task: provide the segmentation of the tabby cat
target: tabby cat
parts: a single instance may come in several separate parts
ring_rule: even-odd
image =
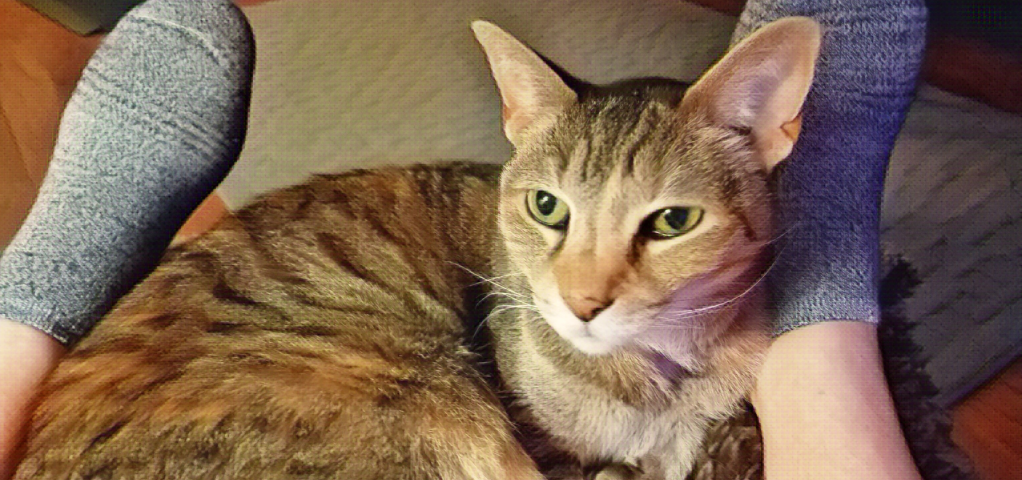
[[[95,478],[532,479],[589,475],[679,479],[687,474],[710,421],[736,413],[750,387],[768,339],[760,281],[769,263],[772,199],[768,189],[769,171],[792,150],[819,43],[819,27],[809,19],[776,21],[743,41],[691,88],[671,81],[635,81],[574,91],[532,51],[490,23],[473,23],[501,93],[505,131],[516,152],[504,168],[458,163],[383,169],[326,176],[265,196],[200,238],[169,250],[158,268],[131,292],[60,364],[45,385],[17,479]]]

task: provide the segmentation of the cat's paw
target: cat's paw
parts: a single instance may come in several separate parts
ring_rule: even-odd
[[[587,480],[639,480],[643,478],[643,471],[639,468],[635,466],[626,464],[610,464],[597,471],[587,475]]]

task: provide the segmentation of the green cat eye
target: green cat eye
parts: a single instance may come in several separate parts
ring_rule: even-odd
[[[657,211],[648,218],[645,228],[648,234],[653,237],[661,239],[672,238],[679,236],[688,232],[695,228],[700,222],[703,216],[703,210],[695,207],[671,207]]]
[[[562,201],[552,194],[543,190],[530,190],[527,195],[526,200],[528,211],[535,220],[546,226],[557,229],[564,229],[567,225],[569,217],[569,211],[567,205]]]

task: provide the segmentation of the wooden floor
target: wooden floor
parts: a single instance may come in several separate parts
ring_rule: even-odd
[[[31,201],[52,149],[60,113],[84,62],[96,44],[95,39],[81,39],[68,34],[14,0],[0,0],[0,125],[0,250],[20,222]],[[997,377],[968,397],[954,409],[954,438],[974,462],[979,478],[985,480],[1022,480],[1022,359],[1016,361]],[[227,210],[217,198],[212,198],[197,212],[182,231],[182,236],[192,236],[208,227]],[[742,0],[716,0],[736,8],[740,8]]]
[[[970,456],[980,480],[1022,480],[1022,359],[1018,359],[994,379],[976,391],[954,408],[953,440]]]

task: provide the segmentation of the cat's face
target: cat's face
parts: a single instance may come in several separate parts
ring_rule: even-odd
[[[565,110],[552,126],[520,147],[502,175],[499,224],[511,261],[529,280],[534,304],[554,330],[585,353],[600,354],[628,344],[655,346],[655,342],[700,328],[706,316],[696,312],[738,296],[758,278],[760,253],[770,236],[771,201],[766,187],[767,169],[754,159],[748,139],[738,132],[709,125],[704,119],[692,118],[677,109],[682,93],[679,86],[637,86],[612,93],[603,92],[581,98],[579,103]]]
[[[797,130],[798,112],[809,83],[805,77],[796,88],[797,106],[783,101],[784,110],[767,119],[779,125],[762,126],[754,105],[714,98],[738,87],[713,83],[748,74],[741,69],[768,70],[772,79],[778,79],[776,64],[763,68],[763,51],[754,48],[751,68],[726,59],[687,93],[681,85],[664,82],[633,82],[587,92],[579,98],[517,42],[508,44],[503,32],[475,26],[485,48],[504,100],[505,131],[515,146],[515,155],[505,168],[500,184],[499,227],[513,267],[526,277],[532,292],[529,301],[559,335],[587,354],[604,354],[621,347],[633,346],[672,351],[706,331],[713,312],[744,294],[762,275],[763,253],[771,238],[772,201],[766,184],[770,169],[789,152]],[[779,146],[762,128],[777,128],[788,142]],[[759,103],[771,104],[771,92],[756,91]],[[763,89],[764,79],[751,78],[753,88]],[[721,114],[721,108],[744,110],[732,115]]]

